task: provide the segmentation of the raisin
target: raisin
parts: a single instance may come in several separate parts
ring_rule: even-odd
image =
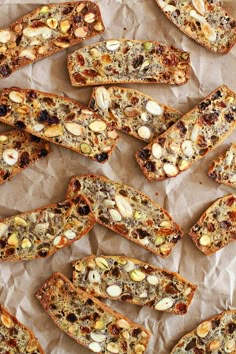
[[[12,71],[8,65],[3,65],[1,66],[0,67],[0,75],[3,75],[1,76],[6,77],[10,75]]]
[[[21,142],[18,141],[17,143],[17,141],[13,143],[14,148],[19,150],[21,147]]]
[[[138,234],[140,239],[142,239],[148,236],[150,236],[150,234],[146,231],[141,229],[137,229],[136,231]]]
[[[80,23],[82,20],[83,19],[81,15],[76,15],[78,16],[74,16],[74,21],[78,23]]]
[[[214,232],[215,231],[215,227],[213,223],[209,223],[208,225],[207,223],[207,228],[208,232]]]
[[[7,244],[6,241],[2,240],[0,240],[0,249],[4,249],[5,248]]]
[[[25,129],[26,127],[25,123],[21,121],[16,121],[15,124],[14,124],[17,129]]]
[[[92,299],[88,299],[85,304],[85,305],[90,306],[94,305],[93,304],[93,300]]]
[[[37,98],[37,94],[32,90],[30,90],[27,94],[27,99],[31,101],[32,100],[36,99]]]
[[[217,120],[219,116],[219,113],[215,112],[207,114],[206,114],[201,117],[204,123],[208,125],[210,125],[214,124]]]
[[[120,343],[122,349],[124,352],[125,353],[126,353],[128,349],[127,342],[123,341]]]
[[[211,135],[211,140],[215,145],[218,141],[219,139],[220,138],[214,135],[212,137]]]
[[[160,55],[162,55],[165,50],[164,46],[160,45],[159,44],[156,48],[156,53]]]
[[[1,106],[0,104],[0,116],[5,116],[7,114],[8,110],[8,109],[7,105],[2,104]]]
[[[135,69],[139,67],[139,66],[143,64],[144,60],[144,59],[143,55],[139,55],[138,57],[133,60],[133,66]]]
[[[106,152],[102,152],[102,153],[95,155],[96,160],[100,163],[105,162],[108,158],[108,154]]]
[[[232,225],[229,221],[225,220],[221,222],[220,221],[220,226],[223,230],[224,229],[228,230]]]
[[[119,194],[125,197],[128,197],[128,192],[122,189],[120,191],[119,189]]]
[[[59,118],[57,116],[53,115],[54,116],[49,116],[47,121],[49,125],[58,124],[59,122]]]
[[[1,54],[0,55],[0,62],[4,60],[6,57],[5,55]]]
[[[112,275],[116,277],[119,277],[120,273],[120,271],[118,267],[115,267],[112,271]]]
[[[179,291],[178,290],[174,283],[171,282],[167,284],[165,288],[166,293],[171,294],[175,294]]]
[[[199,107],[199,109],[203,111],[204,110],[211,104],[211,102],[208,98],[208,100],[201,102],[198,107]]]
[[[111,334],[111,335],[116,336],[118,336],[119,335],[121,330],[115,325],[111,325],[109,329]]]
[[[18,330],[17,329],[13,327],[14,328],[10,328],[9,331],[10,335],[13,336],[18,334]]]
[[[47,122],[49,117],[48,111],[46,110],[42,110],[39,114],[38,118],[38,122],[41,123]]]
[[[194,354],[204,354],[205,352],[205,351],[196,347],[195,349],[194,347]]]
[[[7,340],[7,343],[10,347],[15,348],[17,346],[17,342],[16,339],[10,338],[12,339]]]
[[[181,239],[181,235],[178,235],[174,237],[172,237],[174,238],[170,241],[175,244]]]
[[[121,300],[124,301],[131,301],[133,299],[133,295],[131,294],[125,294],[121,296]]]
[[[18,46],[20,44],[22,37],[22,33],[20,36],[19,34],[16,38],[16,45]]]
[[[80,54],[77,54],[77,63],[81,66],[83,66],[85,63],[84,57]]]
[[[182,314],[186,314],[187,312],[187,305],[183,303],[178,303],[175,307],[178,311],[178,313]]]
[[[90,77],[95,77],[99,74],[98,73],[96,70],[92,69],[87,69],[83,71],[83,74]]]
[[[49,308],[50,306],[50,309],[55,310],[57,309],[57,306],[54,304],[50,304]]]
[[[194,338],[185,346],[185,350],[189,350],[193,349],[196,345],[196,338]]]
[[[233,197],[232,197],[228,199],[225,204],[228,206],[232,206],[236,199]]]
[[[220,325],[220,319],[216,319],[218,320],[212,320],[211,324],[212,322],[212,329],[214,329]]]
[[[9,256],[14,254],[15,253],[15,249],[14,248],[10,248],[6,250],[6,255]]]
[[[180,132],[180,134],[182,137],[186,134],[187,130],[184,124],[181,120],[179,120],[176,125],[177,129],[178,128]]]
[[[206,147],[205,149],[201,149],[199,152],[199,154],[200,156],[204,156],[208,151],[208,150]]]
[[[155,172],[156,171],[156,167],[154,162],[150,161],[148,161],[144,166],[147,170],[151,172]]]
[[[92,97],[89,103],[89,108],[94,109],[95,105],[95,99],[93,98]]]
[[[62,13],[65,15],[69,14],[71,11],[72,13],[73,7],[66,7],[64,8]]]
[[[73,77],[75,81],[80,83],[82,84],[86,84],[87,79],[79,73],[77,73],[73,75]]]
[[[77,180],[76,179],[73,183],[72,188],[74,192],[76,192],[80,190],[81,186],[80,182]]]
[[[90,209],[88,205],[86,205],[78,207],[77,212],[78,210],[78,213],[82,216],[88,215],[90,213]]]
[[[81,333],[86,334],[88,334],[92,331],[91,330],[90,328],[81,326],[80,328],[81,332]]]
[[[27,152],[23,152],[20,157],[19,164],[21,168],[25,168],[28,164],[29,166],[30,160],[29,153]]]
[[[212,100],[215,100],[219,98],[220,97],[222,97],[222,94],[220,90],[217,90],[215,94],[212,96]]]
[[[236,219],[236,212],[234,211],[230,212],[228,212],[228,213],[230,220],[234,221],[235,223]]]
[[[217,176],[216,172],[212,172],[208,174],[209,177],[213,179],[216,179],[217,177]]]
[[[131,98],[131,101],[132,105],[137,105],[138,101],[139,103],[139,98],[135,96]]]
[[[66,316],[67,321],[72,322],[72,323],[76,321],[77,319],[76,315],[73,313],[71,313]]]
[[[225,114],[225,117],[226,121],[230,123],[234,121],[234,115],[232,113],[229,113]]]
[[[136,337],[142,332],[140,328],[137,328],[132,331],[132,336],[135,337]]]
[[[107,217],[101,216],[99,218],[102,223],[105,224],[109,224],[110,223],[109,219],[105,218]]]
[[[195,232],[198,232],[201,228],[201,226],[197,224],[195,225],[194,225],[192,229],[194,233]]]
[[[43,249],[39,251],[38,254],[39,256],[44,258],[45,257],[48,255],[48,251],[49,250]]]
[[[128,126],[124,126],[123,128],[122,126],[122,131],[127,134],[131,131],[131,128]]]
[[[233,333],[236,329],[236,324],[234,323],[230,323],[227,325],[227,329],[228,333],[233,334]]]
[[[5,180],[10,177],[10,172],[8,171],[4,174],[3,179]]]
[[[44,149],[41,149],[39,153],[38,154],[39,159],[40,157],[44,157],[48,155],[48,150]]]

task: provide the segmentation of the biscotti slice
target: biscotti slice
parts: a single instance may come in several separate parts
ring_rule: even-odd
[[[39,138],[29,134],[17,130],[5,132],[0,134],[0,184],[1,184],[10,179],[21,171],[28,166],[39,159],[47,155],[50,151],[49,145],[43,141]]]
[[[111,125],[103,120],[100,116],[90,109],[83,106],[76,101],[63,97],[52,94],[29,89],[23,89],[14,87],[5,89],[0,93],[0,121],[33,134],[43,139],[75,151],[100,163],[106,162],[114,149],[118,138],[117,133],[112,129]]]
[[[231,144],[230,148],[228,149],[214,161],[211,164],[209,168],[208,175],[217,182],[225,184],[231,187],[236,188],[236,144],[234,143],[235,144]]]
[[[0,220],[0,261],[7,261],[30,260],[36,258],[43,258],[51,255],[60,249],[65,247],[78,240],[92,228],[95,222],[89,206],[87,200],[83,197],[78,196],[77,198],[48,206],[28,212]]]
[[[227,353],[236,354],[236,310],[231,311],[226,311],[218,315],[203,322],[195,329],[181,338],[180,340],[170,353],[172,354],[197,354],[212,353],[216,354],[221,353]]]
[[[168,84],[181,85],[187,82],[190,77],[190,62],[189,53],[180,50],[167,45],[152,41],[143,41],[123,39],[119,40],[110,40],[97,43],[81,48],[68,56],[68,68],[72,86],[85,86],[115,83],[164,83]]]
[[[129,240],[162,257],[165,257],[169,255],[178,241],[180,240],[183,235],[182,231],[179,226],[175,223],[167,212],[151,199],[139,191],[129,186],[110,180],[104,176],[88,175],[83,175],[72,178],[68,189],[67,198],[74,198],[79,193],[86,196],[90,202],[91,208],[97,222],[123,236]]]
[[[170,21],[176,25],[180,30],[200,44],[208,49],[208,50],[219,53],[227,53],[234,45],[236,41],[236,20],[220,6],[220,2],[217,0],[183,0],[170,1],[168,0],[156,0],[156,1],[160,8]]]
[[[57,52],[100,34],[104,32],[104,27],[98,5],[90,1],[82,1],[80,2],[71,2],[50,4],[37,8],[32,12],[20,18],[7,28],[0,30],[0,79],[8,76],[13,72],[26,65],[32,63]]]
[[[75,287],[83,290],[94,296],[116,300],[120,300],[142,306],[147,306],[154,309],[180,315],[186,314],[195,292],[196,286],[187,281],[178,274],[161,269],[149,264],[136,259],[124,256],[99,256],[91,255],[73,263],[73,283]]]
[[[43,350],[37,339],[31,330],[30,330],[21,323],[0,304],[0,353],[7,354],[20,353],[24,354],[29,353],[38,354],[44,354]]]
[[[131,321],[127,318],[116,312],[95,298],[80,289],[76,289],[70,281],[63,275],[59,273],[54,273],[43,285],[36,295],[45,310],[59,328],[82,345],[88,348],[93,352],[103,354],[113,353],[126,354],[143,354],[148,344],[150,333],[143,327]]]
[[[236,117],[236,94],[226,86],[222,85],[214,91],[197,106],[191,110],[159,137],[141,150],[137,152],[136,157],[137,161],[141,168],[145,176],[149,180],[162,180],[170,177],[174,177],[180,173],[186,170],[195,162],[202,158],[219,144],[232,132],[235,127]]]
[[[114,128],[120,130],[125,133],[135,137],[135,138],[149,142],[161,134],[171,126],[175,122],[182,117],[182,113],[172,108],[159,103],[155,101],[150,97],[138,91],[131,89],[116,87],[110,87],[107,89],[104,87],[98,87],[93,90],[89,104],[89,108],[93,109],[97,113],[109,123],[112,122]]]
[[[201,217],[198,221],[191,229],[189,234],[192,239],[198,248],[206,255],[210,255],[214,253],[227,245],[232,242],[236,240],[236,195],[231,194],[219,199],[208,208]]]

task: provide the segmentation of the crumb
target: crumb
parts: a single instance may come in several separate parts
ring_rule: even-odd
[[[127,28],[126,27],[123,28],[126,32]]]
[[[157,192],[154,194],[157,196],[160,194]]]
[[[202,184],[201,180],[199,183],[200,184]]]

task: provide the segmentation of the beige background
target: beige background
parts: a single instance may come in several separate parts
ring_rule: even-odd
[[[235,259],[236,243],[232,244],[211,257],[206,257],[199,252],[187,235],[179,242],[173,253],[165,260],[157,257],[118,235],[98,225],[87,235],[71,246],[58,252],[50,258],[26,262],[0,264],[0,301],[26,325],[34,330],[47,354],[88,354],[89,352],[57,329],[34,297],[34,293],[52,272],[59,271],[71,277],[71,261],[92,253],[101,254],[125,254],[180,273],[181,275],[198,284],[198,290],[188,314],[183,317],[159,313],[151,309],[115,302],[107,302],[115,309],[150,329],[153,335],[147,354],[167,354],[181,336],[192,329],[201,321],[226,309],[236,308],[235,271],[236,263]],[[141,190],[151,197],[164,207],[187,232],[203,212],[215,199],[234,191],[228,187],[216,183],[207,177],[208,162],[228,146],[236,137],[235,132],[213,152],[176,178],[150,184],[146,181],[134,159],[134,153],[144,144],[123,134],[116,150],[107,164],[101,165],[68,150],[54,146],[50,155],[24,171],[10,182],[0,186],[0,217],[5,217],[55,202],[62,201],[65,197],[67,185],[72,175],[87,173],[103,174],[112,179],[124,182]],[[191,109],[206,95],[224,82],[236,91],[236,45],[227,56],[211,53],[184,35],[161,13],[154,0],[99,0],[106,28],[105,34],[85,43],[95,42],[102,39],[126,37],[132,39],[158,40],[191,52],[192,72],[191,79],[186,85],[179,87],[172,87],[161,85],[131,85],[163,103],[171,105],[184,113]],[[72,88],[66,70],[66,52],[64,51],[14,73],[11,77],[0,81],[0,88],[14,86],[29,87],[64,95],[75,99],[87,105],[91,88]],[[0,27],[6,26],[20,16],[34,9],[42,1],[34,0],[0,0]],[[226,0],[225,6],[236,18],[236,7],[235,0]]]

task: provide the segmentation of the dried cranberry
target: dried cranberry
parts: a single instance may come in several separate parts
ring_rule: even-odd
[[[229,113],[225,114],[225,117],[226,121],[230,123],[234,121],[234,115],[232,113]]]
[[[146,231],[141,229],[137,229],[136,231],[138,234],[140,239],[142,239],[148,236],[150,236],[150,234]]]
[[[72,322],[72,323],[76,321],[77,319],[76,315],[73,313],[71,313],[66,316],[67,321]]]
[[[199,107],[199,109],[203,111],[204,110],[211,104],[211,102],[208,98],[208,100],[201,102],[198,107]]]
[[[214,124],[217,120],[219,116],[219,113],[215,112],[211,113],[203,115],[202,114],[202,119],[205,124],[210,125]]]
[[[49,115],[48,111],[46,110],[42,110],[39,114],[38,118],[38,122],[43,123],[48,121]]]
[[[30,137],[32,142],[36,142],[37,143],[41,142],[41,138],[37,137],[38,136],[31,135],[31,137]]]
[[[15,123],[15,127],[18,129],[25,129],[26,127],[25,123],[21,121],[16,121]]]
[[[208,149],[206,148],[204,149],[200,149],[199,154],[200,156],[204,156],[208,151]]]
[[[220,226],[223,230],[224,229],[228,230],[232,225],[229,221],[225,220],[221,222],[220,221]]]
[[[131,99],[132,106],[133,105],[137,105],[138,101],[139,103],[139,98],[135,96],[134,95]]]
[[[1,105],[0,106],[0,116],[5,116],[7,114],[8,110],[8,106],[3,104]]]
[[[139,66],[143,64],[144,58],[142,55],[139,55],[138,57],[133,60],[133,66],[135,69],[139,67]]]
[[[64,8],[62,13],[65,15],[69,14],[71,11],[72,13],[73,7],[66,7]]]
[[[185,346],[185,350],[189,350],[193,349],[196,345],[196,338],[194,338]]]
[[[9,331],[10,335],[13,336],[18,334],[18,332],[17,328],[13,327],[14,328],[10,328]]]
[[[3,180],[5,180],[10,177],[10,173],[8,170],[3,176]]]
[[[228,199],[225,204],[229,206],[232,206],[233,204],[236,200],[234,197],[232,197]]]
[[[98,154],[95,156],[96,160],[100,163],[105,162],[108,158],[108,154],[105,152],[101,152],[103,153]]]
[[[73,77],[75,81],[80,83],[82,84],[86,84],[87,79],[79,73],[77,73],[73,75]]]
[[[85,62],[84,58],[81,54],[77,54],[77,61],[80,66],[83,66]]]
[[[44,157],[48,155],[48,150],[44,149],[41,149],[39,153],[38,154],[39,159],[40,157]]]
[[[32,90],[30,90],[27,94],[28,101],[29,99],[30,101],[36,99],[37,98],[37,94]]]
[[[78,213],[82,216],[88,215],[90,213],[90,209],[88,205],[86,205],[78,207],[77,212],[78,210]]]
[[[1,66],[0,67],[0,75],[3,75],[1,76],[6,77],[10,75],[12,71],[8,65],[3,65]]]
[[[228,333],[233,334],[233,333],[236,329],[236,324],[234,323],[230,323],[227,325],[227,329]]]
[[[148,161],[144,166],[147,170],[151,172],[155,172],[156,171],[156,167],[154,162],[150,161]]]
[[[98,73],[96,70],[92,69],[87,69],[83,71],[83,74],[90,77],[95,77],[99,74]]]
[[[125,353],[126,353],[128,349],[127,342],[123,341],[120,343],[122,349],[124,352]]]
[[[180,314],[184,314],[187,313],[187,305],[183,303],[178,303],[175,307],[178,311]]]
[[[166,293],[171,294],[175,294],[179,291],[178,290],[173,282],[171,282],[167,284],[165,288]]]
[[[176,126],[179,130],[180,131],[180,135],[183,136],[186,134],[187,130],[184,124],[181,120],[179,120],[176,125]]]
[[[29,166],[30,161],[30,157],[28,152],[23,152],[20,157],[19,164],[20,167],[23,168],[25,168],[28,164]]]
[[[81,333],[86,334],[87,334],[91,333],[91,329],[90,328],[81,326],[80,328],[81,332]]]
[[[218,320],[212,320],[211,324],[212,322],[212,328],[214,329],[220,325],[220,319],[216,319]]]

